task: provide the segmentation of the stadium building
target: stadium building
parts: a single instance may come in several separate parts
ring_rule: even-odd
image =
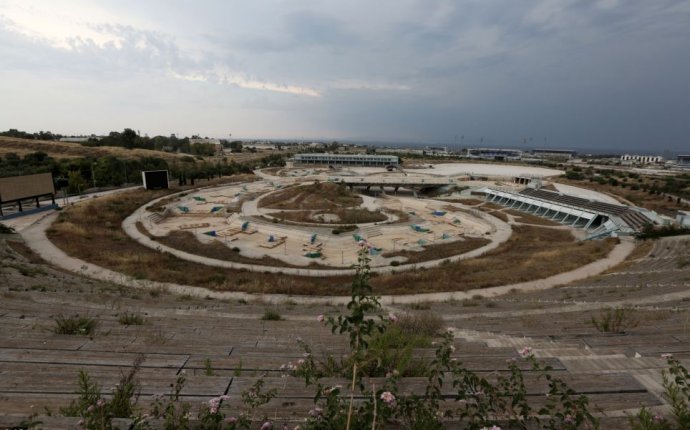
[[[480,148],[469,148],[467,151],[467,157],[475,159],[484,159],[500,161],[509,160],[520,160],[522,157],[522,151],[513,149]]]
[[[686,168],[690,169],[690,155],[678,155],[677,158],[677,163],[678,167]]]
[[[621,162],[627,164],[645,164],[662,163],[664,162],[664,158],[660,156],[631,155],[627,154],[621,156]]]
[[[576,151],[570,150],[546,149],[535,149],[531,151],[531,155],[537,158],[560,160],[565,160],[572,159],[576,155]]]

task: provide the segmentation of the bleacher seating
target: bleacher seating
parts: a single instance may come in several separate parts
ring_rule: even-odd
[[[640,231],[645,225],[654,223],[643,214],[631,208],[626,206],[594,201],[578,197],[566,195],[560,193],[539,189],[527,188],[519,193],[520,194],[541,200],[572,206],[583,209],[616,216],[635,230]]]

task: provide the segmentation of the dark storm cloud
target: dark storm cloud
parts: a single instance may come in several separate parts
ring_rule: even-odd
[[[563,147],[609,146],[634,149],[652,145],[676,149],[690,144],[690,85],[686,82],[690,72],[690,1],[603,0],[595,1],[553,0],[496,1],[492,0],[363,2],[310,1],[210,2],[199,5],[182,2],[150,3],[105,1],[97,3],[63,0],[90,12],[74,17],[74,31],[41,23],[32,27],[31,14],[41,12],[44,2],[27,12],[24,2],[0,1],[7,5],[0,14],[0,51],[5,88],[24,84],[30,101],[32,88],[45,91],[47,69],[55,80],[79,78],[103,89],[93,103],[126,93],[137,94],[121,120],[140,119],[143,106],[157,105],[157,112],[146,112],[152,128],[164,132],[173,127],[223,136],[228,128],[245,135],[347,137],[453,142],[455,135],[476,136],[497,144],[520,144],[525,137]],[[28,105],[19,105],[2,117],[18,120]],[[178,97],[178,103],[169,103],[170,87]]]

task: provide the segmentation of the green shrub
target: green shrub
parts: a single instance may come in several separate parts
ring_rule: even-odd
[[[283,319],[280,314],[276,311],[271,309],[266,309],[262,317],[261,316],[261,320],[268,321],[278,321],[283,320]]]
[[[1,223],[0,224],[0,234],[12,234],[16,233],[14,229],[5,225]]]
[[[88,317],[76,314],[67,318],[61,314],[53,318],[55,325],[53,329],[54,333],[58,334],[75,335],[90,335],[94,333],[98,323],[95,319]]]

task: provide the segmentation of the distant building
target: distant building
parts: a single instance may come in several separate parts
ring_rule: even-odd
[[[486,159],[499,161],[510,160],[520,160],[522,157],[522,150],[508,149],[484,148],[469,148],[467,151],[467,157],[475,159]]]
[[[647,164],[662,163],[664,162],[664,158],[660,156],[632,155],[626,154],[620,157],[621,163],[634,164]]]
[[[335,165],[370,166],[378,166],[399,165],[399,159],[397,156],[389,155],[353,154],[310,153],[304,154],[295,154],[293,161],[296,164],[312,164]]]
[[[678,155],[677,158],[677,164],[679,167],[686,168],[690,168],[690,155]]]
[[[552,159],[560,159],[564,160],[571,159],[576,155],[576,151],[570,150],[548,149],[535,149],[531,151],[533,156],[537,158]]]
[[[189,143],[193,145],[196,144],[206,144],[221,145],[221,143],[219,139],[211,138],[189,138]]]
[[[424,150],[425,155],[434,156],[448,156],[450,155],[447,149],[447,147],[441,146],[426,146]]]
[[[249,149],[260,150],[276,150],[277,148],[275,144],[269,143],[245,143],[244,145],[243,143],[243,148]]]

